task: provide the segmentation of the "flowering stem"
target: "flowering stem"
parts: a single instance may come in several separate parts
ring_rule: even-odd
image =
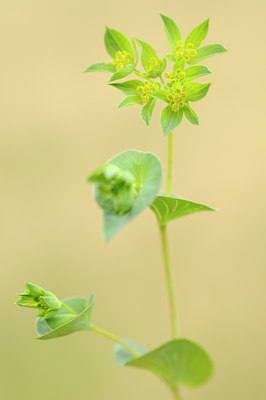
[[[135,350],[129,345],[114,335],[102,329],[95,326],[92,326],[91,329],[92,330],[97,333],[117,343],[123,347],[133,355],[135,356],[133,357],[139,357],[140,355],[140,353]]]
[[[168,144],[168,172],[167,183],[166,196],[169,196],[171,192],[171,188],[172,172],[172,167],[173,149],[173,133],[172,131],[169,135]]]
[[[174,399],[177,400],[182,400],[181,396],[180,395],[178,390],[176,389],[177,390],[173,390]]]
[[[170,265],[168,246],[166,230],[166,226],[160,226],[161,239],[162,245],[163,254],[165,270],[166,280],[167,285],[168,293],[170,308],[171,323],[172,337],[175,338],[178,336],[178,325],[177,318],[176,299],[172,273]]]

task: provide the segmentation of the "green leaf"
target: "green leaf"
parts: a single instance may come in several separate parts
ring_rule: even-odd
[[[113,73],[116,71],[115,66],[111,63],[95,63],[88,67],[84,72],[84,73],[91,72],[106,72]]]
[[[139,55],[136,45],[134,38],[132,39],[132,43],[134,51],[135,57],[134,56],[135,60],[134,66],[136,67],[138,63],[139,59]]]
[[[119,109],[122,108],[133,105],[137,104],[142,106],[143,102],[140,95],[130,95],[123,99],[119,105],[118,106]]]
[[[175,22],[170,18],[161,14],[160,15],[161,17],[163,22],[169,45],[172,51],[174,51],[177,46],[177,43],[180,39],[181,41],[181,35],[179,30]]]
[[[165,57],[170,60],[170,61],[175,63],[177,59],[176,58],[175,56],[171,54],[167,54]]]
[[[229,52],[220,44],[212,44],[203,47],[197,50],[197,55],[191,58],[189,62],[190,65],[196,64],[203,60],[213,56],[227,52]]]
[[[115,58],[116,52],[119,51],[125,51],[131,55],[133,60],[134,60],[134,52],[132,47],[128,39],[121,33],[120,32],[110,28],[106,27],[106,31],[104,39],[105,43],[105,46],[108,53],[112,58]]]
[[[208,92],[211,83],[201,84],[202,83],[190,82],[184,85],[183,90],[185,92],[187,101],[198,101],[205,97]]]
[[[199,121],[197,115],[193,109],[187,104],[189,103],[185,103],[184,110],[185,117],[186,117],[188,121],[195,125],[199,125]]]
[[[196,50],[200,45],[201,43],[205,38],[208,32],[209,24],[209,19],[207,19],[201,24],[192,31],[188,36],[185,41],[185,46],[189,45],[187,44],[192,42]]]
[[[161,100],[167,103],[170,102],[167,99],[167,98],[171,93],[171,92],[164,90],[159,90],[155,92],[151,95],[156,99]]]
[[[141,54],[141,61],[142,65],[146,72],[147,72],[154,78],[158,76],[162,73],[166,66],[166,61],[160,61],[155,51],[152,46],[141,40],[137,39],[136,40],[137,42],[141,48],[142,49]],[[161,62],[161,67],[155,70],[154,69],[150,71],[149,68],[151,64],[151,59],[156,59],[160,64]]]
[[[159,159],[151,153],[146,153],[134,150],[130,150],[116,156],[107,162],[110,164],[115,165],[123,171],[127,171],[134,176],[136,185],[139,187],[139,192],[133,203],[133,205],[129,212],[123,215],[119,215],[104,213],[104,232],[105,240],[108,241],[152,203],[160,187],[162,176],[162,168]]]
[[[133,72],[134,68],[135,67],[131,64],[130,64],[125,67],[121,69],[112,75],[112,76],[109,81],[110,82],[120,79],[121,79],[127,76],[131,73]]]
[[[60,337],[65,336],[78,331],[87,330],[91,330],[91,316],[94,303],[94,296],[92,295],[89,301],[85,299],[81,298],[76,298],[66,299],[61,301],[73,310],[77,315],[74,315],[67,310],[62,306],[56,315],[56,316],[51,318],[47,320],[42,320],[42,318],[38,318],[36,324],[36,329],[39,336],[38,339],[42,340],[46,340]]]
[[[109,85],[112,86],[122,91],[125,95],[129,96],[132,95],[136,95],[136,90],[138,86],[143,86],[143,82],[139,80],[135,79],[127,81],[120,83],[114,83]]]
[[[184,70],[185,65],[185,61],[183,57],[181,55],[176,61],[173,67],[173,71],[177,71],[179,69]]]
[[[181,107],[177,112],[173,111],[172,112],[171,106],[168,105],[161,113],[161,115],[160,120],[164,135],[166,136],[167,135],[171,132],[181,123],[183,115],[183,110]]]
[[[173,220],[184,216],[193,213],[201,211],[216,211],[216,209],[205,205],[200,203],[196,203],[182,198],[177,196],[171,196],[157,195],[154,201],[150,207],[156,215],[160,226],[165,226],[168,222]]]
[[[194,66],[187,68],[183,71],[185,72],[185,77],[182,81],[183,85],[186,82],[188,82],[198,77],[203,76],[210,74],[211,74],[211,72],[207,67],[203,66]]]
[[[213,376],[214,367],[213,363],[206,351],[201,347],[193,342],[185,339],[175,339],[139,357],[134,357],[130,352],[126,358],[125,354],[126,350],[125,349],[122,357],[120,351],[120,346],[116,344],[115,351],[115,357],[118,363],[123,365],[147,370],[153,373],[166,382],[172,390],[176,390],[181,384],[191,388],[196,388],[207,382]]]
[[[151,98],[147,104],[142,108],[141,112],[141,116],[146,125],[149,126],[151,117],[156,103],[156,100],[153,98]]]

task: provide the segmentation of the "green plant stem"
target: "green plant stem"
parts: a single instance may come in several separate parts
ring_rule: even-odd
[[[79,315],[77,313],[73,311],[70,307],[63,303],[62,302],[62,306],[71,313],[76,316]]]
[[[178,336],[178,328],[177,317],[176,300],[175,291],[172,273],[170,265],[167,236],[166,230],[166,226],[160,226],[161,238],[163,255],[164,261],[166,280],[169,300],[170,309],[171,323],[172,337],[175,338]]]
[[[176,389],[177,390],[173,390],[174,399],[177,400],[182,400],[182,399],[178,390]]]
[[[165,83],[161,75],[160,74],[159,78],[161,82],[163,85],[164,87]]]
[[[95,326],[92,326],[91,329],[92,330],[97,333],[117,343],[123,347],[133,355],[136,357],[140,357],[140,353],[135,350],[129,345],[124,342],[120,339],[114,335],[102,329]]]
[[[171,192],[171,188],[172,172],[173,151],[173,132],[171,132],[168,137],[168,170],[167,183],[166,196],[169,196]]]

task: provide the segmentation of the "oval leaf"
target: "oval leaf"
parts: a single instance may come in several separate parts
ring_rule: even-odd
[[[130,95],[136,95],[137,93],[136,89],[140,86],[143,86],[143,82],[139,80],[135,79],[127,81],[120,83],[114,83],[109,85],[112,86],[122,91],[125,95],[129,96]]]
[[[227,50],[220,44],[212,44],[203,47],[197,50],[197,55],[191,58],[189,62],[189,64],[196,64],[201,61],[210,57],[227,52]]]
[[[207,353],[203,348],[191,341],[184,339],[176,339],[165,344],[139,357],[135,357],[124,349],[121,357],[121,346],[116,345],[115,350],[115,357],[118,363],[124,365],[148,370],[162,379],[169,385],[171,389],[176,389],[181,385],[193,388],[200,386],[208,381],[213,374],[214,366],[212,361]],[[126,357],[125,353],[129,355]]]
[[[127,76],[131,73],[133,72],[134,68],[135,67],[131,64],[130,64],[118,71],[113,74],[109,81],[110,82],[120,79],[121,79]]]
[[[208,32],[209,24],[209,19],[207,19],[201,24],[192,31],[188,36],[185,41],[185,45],[187,45],[189,43],[193,43],[194,47],[197,49],[205,38]]]
[[[168,42],[171,49],[173,51],[176,49],[178,40],[181,40],[181,35],[179,29],[174,21],[170,18],[161,14],[160,15],[161,17],[163,22],[165,31],[167,36]]]
[[[156,103],[156,100],[153,98],[151,98],[147,104],[142,108],[141,112],[141,116],[146,125],[149,126],[151,117]]]
[[[164,135],[166,136],[167,135],[171,132],[181,123],[183,116],[183,110],[181,107],[177,112],[173,111],[172,112],[171,106],[167,106],[161,113],[161,115],[160,120]]]
[[[184,85],[183,90],[185,92],[187,101],[192,101],[192,102],[201,100],[203,98],[207,95],[211,83],[201,84],[202,83],[190,82]]]
[[[176,196],[168,196],[158,195],[150,207],[154,212],[158,220],[160,226],[165,226],[170,221],[184,216],[193,213],[201,211],[218,211],[215,209],[200,203],[196,203]]]
[[[84,73],[91,72],[106,72],[113,73],[116,71],[115,66],[111,63],[95,63],[88,67],[84,72]]]
[[[126,51],[132,56],[132,60],[134,60],[134,52],[132,47],[128,39],[120,32],[110,28],[106,27],[106,31],[104,39],[105,43],[105,46],[108,53],[112,58],[115,58],[116,52],[119,51]]]
[[[138,104],[138,105],[142,105],[143,103],[140,95],[130,95],[123,99],[118,106],[118,108],[122,108],[133,105]]]
[[[194,110],[186,103],[184,108],[184,112],[186,119],[190,122],[195,125],[199,125],[199,122],[198,117]]]
[[[89,301],[85,299],[81,298],[74,298],[63,300],[62,302],[72,309],[77,315],[74,315],[68,311],[62,306],[56,316],[47,320],[42,320],[42,318],[38,318],[36,322],[36,329],[39,336],[38,339],[42,340],[46,340],[60,337],[65,336],[78,331],[87,330],[91,329],[91,316],[94,303],[94,296],[92,295]]]
[[[130,150],[116,156],[107,162],[108,164],[115,165],[122,170],[130,172],[135,177],[135,182],[140,188],[138,194],[133,203],[133,206],[128,213],[121,215],[109,214],[104,211],[104,236],[106,241],[108,241],[117,233],[136,217],[139,214],[152,203],[160,187],[162,176],[162,168],[159,160],[153,153],[146,153],[134,150]]]

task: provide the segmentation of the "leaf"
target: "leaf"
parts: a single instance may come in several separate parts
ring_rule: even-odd
[[[176,61],[176,57],[175,56],[171,54],[167,54],[165,57],[170,60],[170,61],[175,63]]]
[[[183,115],[183,111],[181,107],[177,112],[173,111],[172,112],[171,106],[168,105],[161,113],[161,115],[160,120],[164,135],[166,136],[167,135],[171,132],[181,123]]]
[[[201,211],[216,211],[216,209],[210,207],[200,203],[196,203],[182,198],[177,196],[171,196],[157,195],[154,201],[150,207],[154,212],[158,220],[160,226],[165,226],[169,222],[173,220],[184,216],[193,213]]]
[[[155,92],[151,95],[156,99],[161,100],[167,103],[168,103],[167,97],[171,94],[171,92],[163,90],[159,90]]]
[[[174,21],[170,18],[161,14],[160,15],[161,17],[163,22],[169,45],[172,51],[174,51],[177,46],[177,43],[180,39],[181,41],[181,35],[179,29]]]
[[[149,73],[150,71],[147,70],[151,63],[151,59],[153,58],[158,60],[159,61],[160,61],[155,51],[152,46],[141,40],[137,39],[136,40],[137,42],[141,48],[142,49],[141,54],[141,62],[144,69]],[[163,62],[161,67],[158,71],[158,74],[150,73],[150,76],[154,78],[161,74],[163,70],[164,70],[166,66],[166,62]]]
[[[184,85],[183,90],[185,92],[187,101],[198,101],[205,97],[208,92],[211,83],[201,84],[202,83],[190,82]]]
[[[183,57],[181,55],[176,61],[173,67],[173,71],[178,71],[176,70],[181,69],[183,72],[185,65],[185,61]]]
[[[199,121],[197,115],[193,109],[187,104],[189,103],[185,103],[184,110],[185,117],[186,117],[188,121],[195,125],[199,125]]]
[[[151,98],[147,104],[142,108],[141,112],[141,116],[146,125],[149,126],[151,117],[156,103],[156,100],[153,98]]]
[[[135,79],[127,81],[120,83],[114,83],[109,85],[112,86],[122,91],[125,95],[129,96],[132,95],[136,95],[136,90],[138,86],[143,86],[143,82],[139,80]]]
[[[130,172],[134,176],[136,184],[140,188],[138,194],[133,203],[131,210],[125,214],[121,215],[117,215],[104,213],[104,236],[106,241],[108,241],[152,203],[160,187],[162,176],[162,168],[159,159],[151,153],[146,153],[134,150],[129,150],[118,155],[108,161],[108,164],[114,164],[122,170]]]
[[[184,71],[185,73],[185,77],[182,81],[183,84],[192,80],[198,77],[203,76],[210,74],[211,74],[211,72],[207,67],[203,66],[193,66],[188,68],[187,67]]]
[[[213,56],[227,52],[229,52],[220,44],[212,44],[203,47],[197,50],[197,55],[191,58],[189,62],[189,64],[196,64],[203,60]]]
[[[113,73],[116,71],[115,66],[111,63],[95,63],[88,67],[84,72],[84,73],[91,72],[106,72]]]
[[[105,38],[104,36],[105,46],[107,51],[109,55],[113,58],[115,58],[116,52],[119,51],[126,51],[131,55],[133,60],[134,60],[134,52],[132,47],[128,39],[120,32],[110,28],[106,27]]]
[[[206,20],[192,31],[188,36],[185,41],[185,46],[189,45],[187,44],[192,42],[196,50],[200,45],[201,43],[205,38],[208,32],[209,24],[209,18]]]
[[[120,345],[116,344],[114,350],[114,356],[117,363],[118,364],[123,366],[124,365],[134,357],[130,352]],[[143,348],[131,340],[125,339],[122,341],[124,342],[130,346],[130,347],[141,355],[143,355],[147,352]]]
[[[68,311],[62,306],[56,316],[47,320],[42,320],[42,318],[38,318],[36,324],[36,329],[39,336],[38,339],[42,340],[46,340],[60,337],[65,336],[78,331],[87,330],[91,329],[91,316],[94,303],[94,298],[93,294],[88,302],[86,299],[80,298],[76,298],[66,299],[62,301],[75,312],[79,315],[75,316]]]
[[[120,79],[121,79],[127,76],[131,73],[133,72],[134,68],[135,67],[131,64],[130,64],[125,67],[121,69],[112,75],[112,76],[109,81],[110,82]]]
[[[175,339],[139,357],[135,357],[130,353],[128,353],[128,357],[125,356],[126,351],[125,349],[122,357],[120,351],[120,346],[116,344],[115,351],[115,357],[118,363],[123,365],[147,370],[153,373],[166,382],[173,390],[177,389],[180,385],[184,385],[188,387],[193,388],[200,386],[208,381],[211,377],[213,375],[214,367],[213,363],[206,351],[201,347],[193,342],[185,339]]]
[[[143,102],[140,95],[130,95],[123,99],[119,105],[118,106],[119,109],[122,108],[133,105],[137,104],[142,106]]]
[[[135,55],[135,61],[134,66],[136,67],[138,63],[139,59],[139,55],[138,52],[134,38],[132,39],[132,43]]]

